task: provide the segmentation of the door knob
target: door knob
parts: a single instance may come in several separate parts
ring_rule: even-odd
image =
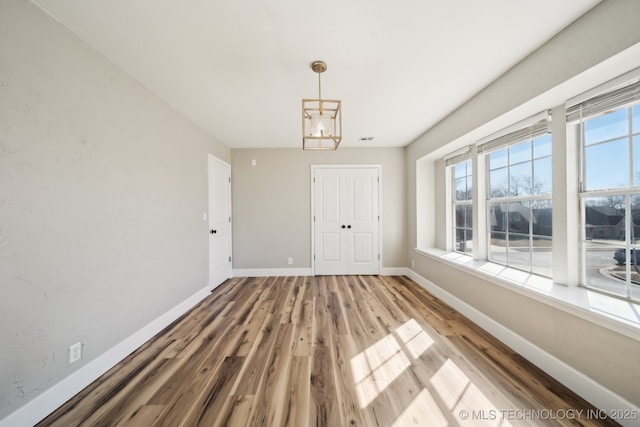
[[[348,225],[347,228],[350,229],[351,229],[351,225]]]
[[[210,231],[211,234],[216,234],[217,232],[217,230],[213,229],[211,230]]]
[[[345,227],[345,225],[342,225],[341,228],[344,229]]]

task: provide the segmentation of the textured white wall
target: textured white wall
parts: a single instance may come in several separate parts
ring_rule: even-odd
[[[230,149],[212,140],[191,123],[27,1],[9,0],[0,3],[0,419],[208,284],[208,233],[201,214],[207,210],[207,152],[230,162]],[[83,361],[68,366],[68,346],[80,339],[85,344]]]

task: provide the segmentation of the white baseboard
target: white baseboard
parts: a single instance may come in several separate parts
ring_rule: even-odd
[[[154,336],[209,295],[211,291],[211,286],[207,286],[157,318],[132,335],[57,383],[0,421],[0,427],[31,427],[43,419],[64,403],[106,372]]]
[[[405,267],[383,267],[381,271],[381,275],[388,276],[399,276],[408,275],[409,271],[409,269]]]
[[[636,414],[636,419],[621,419],[615,420],[624,426],[640,426],[640,408],[602,385],[581,372],[540,348],[468,304],[418,274],[411,269],[407,269],[406,275],[430,292],[451,306],[507,345],[554,378],[599,409],[605,410],[626,411],[630,414]]]
[[[311,276],[313,273],[311,268],[283,268],[279,269],[275,268],[268,268],[266,269],[233,269],[232,273],[233,277],[264,277],[287,276]],[[383,267],[381,271],[381,275],[406,275],[409,269],[405,267]]]
[[[309,276],[313,274],[311,268],[265,268],[263,269],[233,269],[232,273],[233,277],[264,277],[287,276]]]

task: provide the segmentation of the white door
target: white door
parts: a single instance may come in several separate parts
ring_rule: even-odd
[[[357,274],[379,274],[380,257],[379,242],[379,167],[360,167],[356,168],[315,168],[313,177],[314,209],[314,264],[315,274],[324,275]]]
[[[214,288],[227,279],[231,277],[231,166],[209,154],[208,164],[209,217],[209,285]]]

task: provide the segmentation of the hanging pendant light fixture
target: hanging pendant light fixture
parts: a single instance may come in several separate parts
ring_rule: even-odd
[[[336,150],[342,138],[341,113],[341,100],[323,100],[321,96],[321,73],[325,72],[327,68],[326,62],[318,61],[314,61],[311,66],[312,70],[318,74],[318,99],[302,99],[302,106],[303,150]]]

